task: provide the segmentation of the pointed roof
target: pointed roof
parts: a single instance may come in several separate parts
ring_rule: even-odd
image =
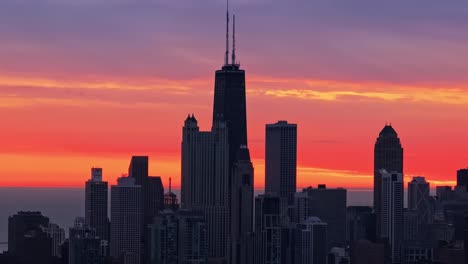
[[[379,134],[379,136],[393,136],[397,137],[398,135],[397,133],[391,125],[385,125],[385,126],[381,131]]]

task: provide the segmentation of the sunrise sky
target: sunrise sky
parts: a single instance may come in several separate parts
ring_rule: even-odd
[[[433,185],[454,184],[456,170],[468,166],[468,2],[460,0],[377,1],[373,0],[334,1],[288,0],[231,0],[231,12],[236,13],[237,53],[242,68],[246,70],[249,143],[255,169],[256,187],[264,185],[264,124],[285,120],[298,124],[298,187],[325,183],[329,186],[364,188],[372,187],[373,143],[386,122],[390,122],[399,134],[405,151],[405,173],[407,177],[423,174]],[[126,172],[132,155],[150,155],[150,174],[163,176],[164,185],[171,176],[176,187],[180,184],[180,149],[183,122],[188,113],[194,113],[204,131],[210,129],[214,86],[214,71],[223,64],[225,0],[150,0],[146,1],[124,0],[2,0],[0,4],[0,123],[0,186],[83,186],[92,166],[103,167],[104,178],[113,183],[117,177]]]

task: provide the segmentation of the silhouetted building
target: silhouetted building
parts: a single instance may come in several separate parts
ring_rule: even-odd
[[[75,219],[74,227],[69,229],[69,249],[68,254],[69,264],[100,264],[104,263],[105,256],[102,255],[100,251],[100,245],[101,239],[97,235],[96,229],[89,226],[85,223],[84,219],[80,218]]]
[[[384,244],[380,243],[375,243],[368,241],[362,240],[352,242],[350,250],[351,252],[351,264],[376,264],[385,263],[385,249]]]
[[[347,217],[347,241],[349,245],[353,241],[364,240],[375,241],[375,215],[372,211],[372,207],[366,206],[349,206],[347,209],[346,219]]]
[[[376,141],[374,149],[374,210],[376,214],[376,218],[377,238],[381,239],[381,205],[382,193],[381,189],[382,187],[380,170],[385,169],[386,171],[397,172],[403,174],[403,150],[398,135],[391,125],[385,125]]]
[[[436,195],[438,199],[438,201],[444,201],[451,200],[453,197],[453,191],[451,186],[436,186]]]
[[[401,173],[393,172],[388,172],[383,169],[381,171],[381,198],[380,213],[381,215],[380,236],[383,241],[387,243],[388,247],[388,255],[391,259],[391,263],[401,263],[401,252],[404,235],[404,231],[403,227],[404,223],[403,206],[404,201],[403,188],[403,177]]]
[[[464,168],[457,171],[457,186],[463,186],[465,189],[466,192],[468,189],[468,168]]]
[[[154,224],[150,226],[149,230],[150,234],[150,264],[174,264],[191,263],[202,264],[207,263],[208,257],[207,252],[206,225],[203,214],[185,210],[182,209],[176,212],[167,210],[163,212],[154,220]]]
[[[119,263],[132,264],[140,264],[142,251],[141,239],[142,229],[141,221],[142,211],[141,194],[142,190],[141,186],[135,183],[135,178],[123,177],[117,180],[118,184],[111,187],[111,219],[110,254],[113,259]]]
[[[230,197],[229,158],[228,133],[225,121],[219,121],[215,122],[210,132],[201,132],[193,115],[186,118],[183,130],[182,153],[182,175],[181,208],[202,212],[206,220],[208,248],[208,255],[211,261],[227,261],[230,244],[228,239],[231,224],[229,219],[230,209],[229,201]]]
[[[160,177],[156,176],[151,176],[147,178],[147,183],[144,189],[145,191],[145,214],[146,212],[145,221],[145,229],[149,223],[150,225],[155,217],[164,209],[164,188]]]
[[[282,208],[282,213],[287,214],[291,219],[293,215],[292,210],[294,206],[294,196],[296,192],[296,183],[297,151],[297,125],[288,123],[287,121],[279,121],[274,124],[266,124],[266,131],[265,156],[265,193],[268,193],[277,195],[281,198]]]
[[[52,240],[48,234],[46,233],[44,229],[49,226],[49,218],[45,217],[39,212],[23,212],[21,211],[16,214],[8,218],[8,251],[11,256],[16,258],[21,264],[50,264],[52,260]]]
[[[326,240],[327,242],[327,224],[323,222],[317,217],[309,217],[300,223],[296,225],[294,239],[294,264],[306,264],[310,263],[317,264],[327,264],[327,256],[328,250]]]
[[[55,257],[60,257],[60,247],[63,242],[65,239],[65,233],[64,229],[59,227],[58,225],[53,223],[49,223],[47,227],[43,229],[48,235],[52,240],[52,256]]]
[[[307,197],[306,204],[302,204],[307,207],[305,209],[297,206],[296,210],[306,212],[305,219],[298,219],[299,224],[310,216],[315,216],[319,218],[323,221],[328,224],[328,250],[332,247],[344,247],[346,244],[346,219],[347,193],[346,189],[340,188],[326,188],[326,185],[321,184],[316,188],[309,187],[302,190],[303,193],[305,193]]]
[[[253,261],[249,255],[247,246],[252,238],[253,228],[253,214],[254,192],[254,169],[250,159],[250,154],[248,148],[245,146],[241,146],[237,154],[237,158],[233,168],[231,190],[232,199],[231,200],[231,233],[230,237],[231,243],[231,259],[230,263],[235,264],[240,264],[249,263],[249,261]]]
[[[280,214],[281,208],[280,201],[280,197],[266,194],[267,195],[260,195],[255,198],[255,234],[256,238],[255,247],[255,258],[254,263],[263,264],[274,264],[289,263],[290,260],[285,252],[288,247],[288,234],[285,234],[284,229],[281,225],[280,220],[281,216]]]
[[[91,178],[86,182],[85,191],[85,213],[86,225],[96,230],[96,235],[102,240],[109,241],[109,228],[108,209],[108,183],[102,180],[102,168],[91,168]]]
[[[173,179],[169,178],[169,188],[168,192],[164,195],[164,209],[166,210],[175,211],[179,209],[179,203],[176,194],[172,192],[172,180]]]
[[[421,219],[421,224],[423,225],[432,222],[434,215],[433,217],[434,212],[433,205],[431,201],[432,199],[430,195],[430,184],[426,181],[424,177],[413,177],[412,181],[408,183],[408,209],[417,211]]]

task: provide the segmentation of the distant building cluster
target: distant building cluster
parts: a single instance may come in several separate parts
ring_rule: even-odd
[[[347,190],[343,188],[329,188],[324,184],[297,190],[297,125],[284,120],[265,126],[265,193],[254,197],[254,169],[248,148],[245,73],[232,55],[232,63],[228,62],[228,49],[224,64],[215,74],[214,106],[211,131],[200,131],[196,117],[192,114],[186,118],[182,130],[181,159],[181,190],[180,201],[169,184],[169,191],[165,193],[161,178],[148,175],[148,156],[132,156],[127,175],[117,178],[117,184],[109,187],[103,179],[102,168],[91,168],[91,177],[85,184],[85,206],[84,217],[77,217],[66,238],[64,229],[52,223],[40,212],[19,212],[8,219],[8,251],[0,256],[0,263],[39,264],[206,264],[407,264],[426,263],[459,264],[468,262],[468,169],[460,169],[457,174],[457,187],[437,186],[435,196],[431,195],[429,183],[422,177],[415,177],[408,183],[407,204],[405,209],[404,162],[403,148],[398,135],[391,125],[386,125],[379,134],[374,147],[374,173],[373,206],[347,206]]]

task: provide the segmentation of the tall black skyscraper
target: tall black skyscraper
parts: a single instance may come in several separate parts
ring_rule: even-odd
[[[225,62],[221,69],[216,71],[215,76],[214,106],[213,111],[213,123],[221,118],[226,122],[229,133],[229,138],[228,140],[229,146],[230,167],[231,169],[236,158],[238,149],[242,146],[247,146],[247,131],[246,108],[246,95],[245,72],[236,61],[235,48],[235,18],[234,16],[232,61],[229,64],[229,36],[228,32],[229,24],[229,12],[227,12],[227,20]]]
[[[403,150],[398,135],[391,125],[385,125],[376,141],[374,151],[374,208],[376,216],[377,239],[381,238],[379,235],[381,228],[381,206],[382,184],[382,177],[380,170],[384,169],[390,172],[395,172],[403,174]]]
[[[103,181],[102,180],[102,168],[91,168],[91,178],[86,182],[85,193],[85,213],[86,225],[96,230],[96,234],[101,240],[105,240],[109,241],[109,231],[108,208],[108,183]]]

